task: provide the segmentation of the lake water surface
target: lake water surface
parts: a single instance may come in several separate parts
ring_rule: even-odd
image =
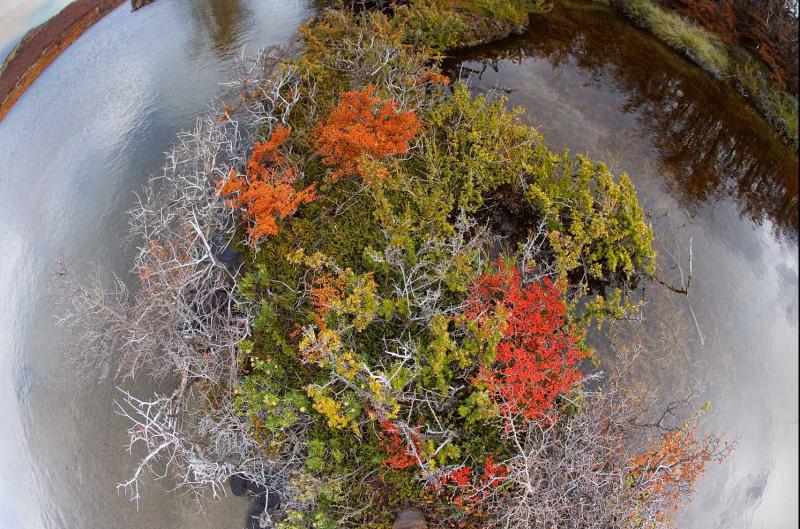
[[[638,372],[671,395],[697,381],[714,407],[705,417],[705,424],[740,440],[735,455],[722,466],[712,466],[681,528],[788,529],[798,526],[798,354],[797,158],[741,99],[622,19],[602,8],[575,3],[536,19],[527,33],[455,58],[448,67],[469,77],[476,90],[506,90],[512,103],[527,108],[526,120],[539,128],[552,148],[588,153],[617,171],[628,170],[653,221],[665,280],[680,281],[672,254],[685,262],[689,237],[694,243],[694,275],[688,299],[654,284],[646,285],[645,323],[615,328],[616,336],[639,339],[652,350]],[[197,516],[193,504],[163,492],[168,484],[149,485],[138,509],[113,487],[131,471],[133,460],[124,452],[126,423],[112,413],[113,383],[80,384],[64,358],[65,333],[52,325],[58,309],[52,269],[60,255],[73,268],[97,262],[103,270],[126,271],[130,250],[119,243],[127,227],[124,213],[149,174],[157,171],[176,132],[189,126],[221,89],[242,49],[286,41],[313,9],[301,0],[161,0],[133,14],[125,5],[97,23],[43,73],[0,124],[0,414],[0,527],[92,529],[240,528],[248,505],[234,497],[212,505],[207,516]],[[607,336],[593,338],[602,347]]]
[[[112,382],[80,384],[64,358],[66,335],[54,325],[57,295],[53,279],[54,265],[61,255],[69,266],[78,269],[95,262],[104,270],[127,271],[131,251],[120,242],[126,231],[125,213],[148,176],[161,168],[163,156],[179,130],[190,127],[229,78],[243,47],[252,52],[263,45],[286,42],[312,10],[303,0],[163,0],[132,13],[127,2],[96,24],[67,49],[34,83],[0,124],[0,418],[0,527],[11,529],[163,529],[196,528],[241,529],[248,503],[235,497],[212,505],[208,516],[195,516],[195,506],[177,496],[162,494],[168,483],[149,485],[138,509],[114,488],[131,471],[133,460],[125,453],[125,423],[113,413],[112,401],[116,391]]]

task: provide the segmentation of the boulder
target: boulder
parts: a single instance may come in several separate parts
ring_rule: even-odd
[[[427,529],[427,525],[423,513],[416,509],[405,509],[399,513],[393,525],[393,529]]]

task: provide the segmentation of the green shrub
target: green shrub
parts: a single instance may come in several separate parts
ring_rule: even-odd
[[[434,0],[417,0],[411,4],[397,8],[395,12],[395,23],[404,30],[404,40],[415,46],[428,46],[437,54],[459,45],[467,28],[467,23],[450,9],[442,6]]]

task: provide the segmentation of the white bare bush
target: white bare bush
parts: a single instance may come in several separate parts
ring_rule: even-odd
[[[382,23],[383,18],[372,12],[364,12],[350,28],[348,32],[337,40],[325,41],[326,55],[319,58],[324,66],[342,74],[348,80],[352,89],[359,89],[369,85],[380,87],[401,111],[414,110],[419,111],[434,105],[445,97],[444,91],[432,91],[433,80],[423,74],[430,66],[430,56],[425,52],[403,45],[391,33],[391,29]],[[327,16],[338,16],[334,11]]]
[[[653,448],[664,435],[673,435],[692,425],[693,394],[667,405],[655,420],[646,420],[652,397],[645,389],[623,384],[623,374],[615,374],[596,389],[583,391],[579,405],[568,411],[556,409],[543,419],[531,421],[519,417],[507,418],[503,423],[504,439],[512,449],[513,456],[504,463],[507,473],[498,479],[499,486],[486,486],[472,495],[489,512],[492,528],[513,529],[629,529],[633,527],[645,529],[666,529],[674,526],[671,514],[691,493],[694,475],[680,465],[695,466],[706,461],[723,457],[733,448],[711,435],[699,442],[676,446],[674,454]],[[653,457],[642,467],[635,458],[644,451]]]
[[[306,425],[301,419],[291,432],[283,432],[283,452],[267,454],[251,435],[249,419],[237,413],[234,394],[239,375],[238,344],[249,335],[253,311],[239,293],[237,284],[238,264],[232,245],[236,230],[236,216],[216,190],[234,169],[242,169],[255,138],[285,120],[300,98],[298,69],[276,67],[285,51],[272,48],[242,66],[240,78],[229,86],[239,94],[237,103],[198,119],[194,130],[180,134],[177,143],[167,155],[163,173],[151,179],[130,211],[129,238],[136,246],[131,273],[139,283],[132,291],[117,277],[108,289],[98,277],[84,283],[71,271],[64,271],[71,305],[59,322],[74,329],[74,359],[90,372],[123,380],[143,376],[159,387],[173,385],[175,390],[143,399],[126,390],[116,404],[119,413],[129,421],[129,449],[140,459],[130,479],[119,485],[138,501],[141,482],[147,474],[157,478],[169,476],[179,489],[200,499],[224,494],[225,482],[234,475],[249,481],[268,493],[283,495],[293,470],[302,462]],[[266,528],[273,522],[266,510],[261,516]]]

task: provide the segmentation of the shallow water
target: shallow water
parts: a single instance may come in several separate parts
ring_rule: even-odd
[[[779,529],[797,527],[798,357],[797,159],[739,98],[634,27],[603,9],[575,6],[536,19],[528,33],[464,56],[476,88],[506,88],[513,103],[528,107],[527,121],[540,128],[551,147],[586,153],[630,174],[653,217],[664,278],[678,282],[671,253],[684,259],[689,237],[694,240],[694,275],[688,300],[654,284],[646,286],[645,324],[615,330],[623,336],[637,335],[653,352],[641,363],[640,376],[659,381],[664,393],[679,392],[697,378],[715,408],[705,416],[707,425],[739,439],[739,448],[727,464],[712,467],[682,528]],[[124,453],[125,423],[112,413],[113,383],[77,385],[75,374],[64,362],[64,332],[55,328],[53,265],[60,256],[73,268],[97,261],[104,270],[125,271],[130,251],[118,242],[125,231],[124,213],[149,173],[159,170],[164,152],[178,130],[189,127],[220,89],[242,47],[285,41],[311,9],[301,0],[161,0],[132,15],[126,5],[96,24],[44,72],[0,125],[0,412],[5,430],[0,435],[0,528],[241,528],[247,504],[234,497],[212,505],[208,516],[196,516],[193,504],[163,493],[165,483],[148,486],[139,510],[113,487],[130,472],[133,460]]]
[[[80,385],[64,358],[64,332],[54,327],[57,294],[53,279],[54,265],[61,255],[69,266],[79,269],[98,262],[103,270],[126,271],[130,250],[119,243],[127,227],[124,213],[150,173],[160,170],[164,152],[180,129],[189,128],[221,89],[243,47],[252,52],[261,45],[285,42],[312,10],[303,0],[164,0],[132,13],[127,3],[93,26],[40,76],[0,124],[0,392],[0,416],[4,421],[0,440],[0,527],[12,529],[54,528],[87,529],[113,528],[168,529],[187,527],[242,528],[248,504],[236,497],[211,505],[208,516],[195,516],[196,506],[174,495],[160,494],[167,484],[150,484],[138,508],[114,488],[131,470],[133,461],[125,452],[125,423],[113,413],[114,386],[110,381]]]
[[[459,55],[447,64],[450,70],[469,78],[474,89],[504,91],[512,104],[526,108],[525,121],[539,128],[552,149],[586,153],[610,166],[614,172],[628,171],[644,204],[652,213],[662,277],[676,285],[681,282],[674,255],[688,275],[688,243],[693,239],[694,271],[688,299],[654,283],[645,286],[644,323],[618,325],[610,334],[620,340],[637,339],[651,351],[637,362],[637,375],[658,388],[663,398],[681,394],[696,382],[713,408],[703,416],[704,425],[739,441],[734,455],[722,465],[712,465],[679,527],[687,529],[788,529],[797,527],[798,481],[798,161],[792,150],[781,143],[766,124],[733,90],[726,88],[606,8],[578,3],[558,6],[549,14],[534,18],[530,29],[523,35]],[[592,337],[601,355],[608,347],[608,335]]]

